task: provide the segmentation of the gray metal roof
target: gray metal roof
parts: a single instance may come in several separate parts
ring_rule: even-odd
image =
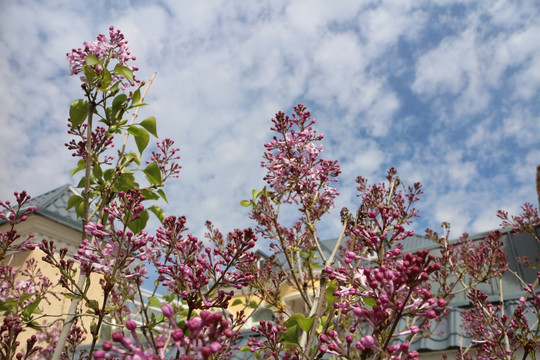
[[[31,199],[27,204],[29,206],[34,206],[38,207],[36,214],[41,215],[49,219],[62,224],[78,231],[82,231],[82,223],[81,219],[78,219],[74,209],[67,210],[68,201],[71,196],[79,194],[75,188],[68,184],[66,184],[55,189]]]

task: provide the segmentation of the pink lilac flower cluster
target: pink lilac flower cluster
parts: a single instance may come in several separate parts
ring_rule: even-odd
[[[72,126],[70,118],[68,125],[69,127],[68,134],[75,136],[81,140],[76,141],[74,138],[68,143],[65,144],[68,150],[73,151],[72,156],[75,157],[79,157],[82,159],[86,159],[87,155],[87,136],[86,131],[88,124],[84,123],[74,128]],[[92,131],[91,140],[92,154],[97,158],[100,154],[104,153],[107,149],[114,147],[114,136],[103,127],[99,126]],[[114,158],[106,155],[103,162],[110,165],[113,159]]]
[[[535,234],[534,230],[536,226],[540,225],[540,217],[537,209],[531,203],[527,202],[522,206],[522,214],[515,216],[516,215],[510,216],[507,211],[500,210],[496,213],[498,217],[503,220],[500,226],[512,226],[515,234],[522,233],[526,233]]]
[[[483,241],[473,242],[465,232],[457,242],[450,245],[449,248],[456,253],[456,259],[460,259],[455,263],[459,269],[478,282],[484,282],[492,278],[502,276],[508,267],[507,255],[503,249],[504,244],[502,240],[502,233],[497,230],[488,234]]]
[[[282,353],[284,349],[284,345],[280,342],[283,332],[287,332],[287,327],[276,324],[262,320],[258,326],[254,326],[250,329],[257,336],[250,339],[247,344],[251,353],[257,352],[259,355],[266,359],[281,359]]]
[[[214,307],[226,308],[233,294],[233,290],[225,291],[226,288],[241,288],[247,285],[252,276],[234,269],[244,262],[251,262],[255,261],[255,255],[250,251],[255,245],[256,237],[251,229],[236,230],[228,235],[226,242],[213,248],[206,246],[195,237],[190,234],[184,237],[181,233],[185,227],[185,218],[167,217],[163,223],[164,229],[159,229],[156,241],[169,250],[162,251],[167,255],[164,261],[157,261],[156,265],[160,275],[157,279],[172,292],[176,294],[191,309],[208,309]],[[215,241],[219,241],[220,233],[212,229],[210,237]]]
[[[151,161],[147,161],[147,165],[154,160],[160,168],[163,175],[162,178],[162,182],[168,178],[177,178],[181,168],[179,164],[174,161],[180,159],[180,156],[176,154],[181,150],[174,147],[174,141],[168,138],[160,142],[157,142],[157,146],[161,152],[152,151]]]
[[[334,200],[338,193],[336,189],[330,186],[330,182],[336,182],[340,171],[337,161],[326,160],[319,157],[323,147],[314,144],[323,139],[323,135],[316,132],[312,126],[316,121],[303,105],[299,104],[294,109],[295,113],[290,117],[282,112],[277,113],[272,121],[274,126],[270,129],[278,133],[271,142],[265,144],[264,160],[260,165],[268,170],[264,179],[275,192],[275,200],[287,203],[301,204],[309,214],[309,221],[313,222],[319,219],[321,215],[334,206]]]
[[[70,75],[76,75],[82,72],[88,55],[95,55],[100,60],[109,61],[115,59],[119,65],[128,67],[134,72],[138,70],[138,66],[129,66],[128,62],[137,58],[132,55],[128,43],[119,29],[115,31],[113,25],[109,29],[109,37],[103,34],[99,34],[96,41],[92,42],[83,42],[83,48],[72,49],[71,53],[66,54],[71,70]],[[126,78],[122,75],[115,72],[112,75],[112,82],[121,81],[124,88],[135,85],[134,83],[139,81],[134,78],[133,82]],[[93,65],[92,70],[99,74],[103,69],[103,65]],[[80,77],[83,83],[88,84],[88,79],[84,75]]]
[[[414,218],[418,216],[418,210],[413,207],[414,202],[418,201],[419,197],[423,192],[420,182],[408,187],[406,194],[398,187],[400,181],[395,168],[389,168],[387,175],[388,184],[380,183],[369,186],[366,179],[360,176],[356,180],[361,204],[355,216],[348,219],[349,226],[347,230],[348,239],[346,249],[361,254],[373,254],[382,259],[382,254],[387,250],[395,246],[400,247],[403,240],[414,235],[412,230],[405,230],[405,225],[410,224]]]
[[[61,330],[61,323],[58,322],[51,326],[44,325],[46,330],[40,332],[33,336],[36,341],[35,344],[40,346],[35,346],[32,353],[25,352],[25,360],[35,360],[50,359],[52,356],[57,345]],[[62,357],[66,359],[77,352],[77,347],[81,345],[86,338],[85,333],[87,331],[77,324],[77,319],[76,319],[69,333]],[[85,349],[80,352],[80,359],[84,358]]]
[[[320,347],[321,352],[350,356],[350,351],[354,348],[367,354],[377,351],[393,356],[408,351],[408,343],[404,342],[398,346],[390,345],[392,338],[420,332],[419,325],[412,325],[398,333],[394,333],[401,319],[408,318],[420,318],[433,319],[440,315],[447,303],[443,298],[436,299],[430,291],[428,282],[430,275],[438,270],[440,266],[426,250],[417,251],[416,256],[409,252],[402,257],[399,249],[388,250],[384,265],[368,266],[361,265],[353,266],[360,257],[353,252],[348,252],[344,260],[345,265],[336,269],[328,266],[325,270],[330,280],[337,280],[340,287],[333,293],[336,297],[333,307],[346,317],[356,317],[349,328],[350,334],[347,338],[347,348],[336,338],[342,335],[332,330],[320,339],[328,344]],[[354,338],[352,335],[357,335],[357,341],[352,342]],[[416,357],[413,353],[408,357]],[[388,329],[391,329],[389,337]]]
[[[19,234],[15,228],[16,225],[27,220],[29,215],[37,210],[37,207],[31,206],[26,206],[31,197],[24,191],[14,193],[16,200],[16,204],[14,207],[10,201],[0,201],[0,223],[3,222],[9,224],[9,229],[5,232],[0,232],[0,260],[4,259],[8,253],[31,250],[35,249],[35,245],[31,242],[34,235],[30,234],[25,241],[21,239]]]
[[[18,336],[23,330],[23,325],[24,325],[19,317],[15,315],[8,315],[2,318],[2,324],[0,327],[0,358],[5,359],[12,358],[12,355],[20,344],[20,342],[16,340]],[[18,359],[22,359],[22,355],[23,354],[19,353],[16,355]]]
[[[163,314],[168,320],[171,327],[166,330],[169,334],[167,338],[172,344],[175,355],[171,358],[184,360],[201,359],[208,359],[219,354],[226,356],[231,356],[230,348],[227,343],[236,339],[237,335],[230,327],[230,322],[219,313],[213,313],[202,310],[199,315],[185,321],[183,327],[178,326],[174,310],[171,305],[167,304],[161,307]],[[112,341],[104,341],[103,350],[95,351],[94,356],[95,360],[120,358],[128,360],[149,360],[166,359],[170,345],[161,340],[157,341],[154,349],[140,341],[136,330],[138,325],[132,320],[126,321],[126,327],[130,332],[131,337],[125,336],[120,332],[113,333]]]
[[[418,359],[419,354],[417,350],[409,352],[409,343],[405,342],[388,346],[385,351],[381,349],[375,337],[371,335],[366,335],[355,341],[352,335],[347,335],[345,338],[345,343],[342,342],[337,332],[333,330],[328,330],[326,334],[321,334],[320,337],[321,342],[320,351],[324,354],[329,354],[341,356],[353,353],[353,348],[357,351],[367,354],[375,354],[384,353],[389,356],[388,359]]]
[[[540,348],[540,344],[534,331],[530,325],[529,320],[539,319],[540,313],[540,290],[536,291],[534,284],[527,284],[524,289],[527,296],[519,298],[519,304],[511,314],[505,314],[501,316],[502,310],[500,305],[495,305],[488,301],[488,296],[480,290],[473,289],[468,293],[471,309],[460,313],[464,321],[462,325],[468,337],[472,337],[472,343],[478,345],[475,349],[475,355],[479,358],[494,359],[511,357],[520,349],[526,350],[526,354],[535,354]],[[537,279],[540,280],[540,272],[537,272]]]
[[[141,213],[144,209],[142,203],[144,199],[139,190],[132,190],[118,193],[119,204],[113,202],[105,211],[108,215],[109,228],[105,228],[102,224],[96,224],[89,222],[86,227],[86,232],[92,236],[91,240],[86,239],[82,241],[74,258],[81,263],[81,269],[86,273],[94,272],[102,274],[110,281],[115,282],[115,278],[121,275],[125,278],[146,276],[147,268],[139,265],[132,267],[132,265],[142,261],[143,262],[154,255],[155,251],[147,245],[152,242],[152,238],[144,230],[136,234],[129,230],[128,226],[139,218]],[[122,270],[122,274],[116,272]]]

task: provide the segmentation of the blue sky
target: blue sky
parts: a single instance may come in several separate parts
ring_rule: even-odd
[[[343,171],[338,187],[342,195],[321,229],[321,237],[338,236],[340,207],[357,208],[354,179],[359,175],[381,182],[389,166],[396,166],[404,183],[423,182],[425,193],[418,206],[423,216],[416,228],[420,233],[427,226],[437,229],[443,220],[451,223],[454,236],[463,231],[471,233],[493,229],[500,223],[494,214],[500,207],[516,212],[524,201],[535,202],[535,167],[540,161],[540,6],[537,1],[277,1],[13,1],[0,2],[0,154],[0,199],[9,199],[13,191],[25,189],[35,196],[71,181],[68,172],[76,163],[62,144],[69,140],[65,130],[69,104],[81,95],[78,78],[69,76],[65,53],[113,25],[124,32],[140,66],[139,78],[148,79],[154,71],[158,73],[141,116],[157,116],[160,136],[173,138],[181,149],[182,176],[169,184],[170,214],[187,215],[191,230],[199,235],[207,218],[224,231],[252,225],[239,201],[250,196],[251,189],[263,187],[263,171],[259,166],[266,141],[270,140],[270,120],[279,109],[289,113],[297,103],[304,103],[318,120],[317,128],[326,135],[324,157],[338,159]]]

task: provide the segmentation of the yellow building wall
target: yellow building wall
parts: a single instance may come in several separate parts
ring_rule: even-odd
[[[16,229],[24,241],[30,233],[34,234],[33,243],[40,243],[42,239],[53,240],[56,246],[56,251],[62,248],[69,248],[68,255],[72,254],[76,251],[81,240],[81,232],[36,214],[31,214],[26,221],[17,225]],[[57,294],[58,299],[51,295],[47,297],[48,302],[44,300],[39,304],[40,314],[35,314],[34,319],[40,325],[50,325],[65,318],[72,300],[64,297],[65,289],[59,285],[55,285],[51,291]],[[55,284],[59,283],[59,271],[49,264],[42,260],[44,254],[37,246],[35,250],[20,252],[10,255],[2,263],[18,269],[24,267],[27,260],[34,258],[43,275],[47,276]],[[102,297],[102,291],[99,282],[99,276],[94,274],[91,278],[91,285],[88,293],[91,298],[100,301]],[[86,313],[78,324],[83,326],[87,333],[84,344],[91,343],[91,336],[89,332],[92,317]],[[26,344],[26,340],[37,332],[31,328],[27,328],[17,337],[21,350]],[[0,225],[0,233],[9,230],[8,225]],[[81,301],[83,315],[87,309]],[[19,274],[16,280],[25,280]],[[77,262],[73,268],[78,269]]]

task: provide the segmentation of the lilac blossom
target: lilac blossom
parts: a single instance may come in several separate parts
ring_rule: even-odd
[[[321,145],[314,145],[323,139],[323,135],[316,132],[312,127],[316,121],[302,104],[294,108],[295,112],[291,118],[280,111],[272,121],[274,125],[271,129],[277,133],[273,140],[265,145],[264,160],[261,165],[267,169],[267,174],[264,179],[274,191],[275,200],[287,203],[301,204],[309,214],[309,221],[313,222],[319,219],[321,215],[334,206],[334,200],[338,193],[336,189],[330,186],[331,182],[336,182],[340,169],[336,161],[325,160],[319,156],[323,149]]]
[[[236,341],[237,335],[230,327],[230,322],[219,313],[213,313],[203,310],[199,314],[184,322],[182,327],[178,326],[174,309],[171,305],[165,304],[162,308],[163,315],[169,321],[169,327],[165,327],[166,336],[155,342],[155,349],[142,343],[137,333],[137,324],[132,320],[126,321],[126,328],[131,335],[126,336],[121,332],[115,332],[112,336],[112,341],[104,341],[103,350],[95,351],[94,356],[95,360],[110,359],[141,360],[167,360],[168,347],[172,347],[176,353],[175,357],[183,360],[198,359],[208,360],[211,356],[218,357],[218,353],[224,356],[231,356],[231,346],[227,343]]]
[[[213,228],[211,224],[207,224],[210,231],[208,237],[217,245],[213,249],[205,245],[192,235],[183,236],[182,232],[185,228],[185,218],[167,217],[164,222],[165,228],[159,230],[156,239],[160,242],[159,247],[164,247],[163,253],[167,254],[165,261],[157,261],[156,265],[160,275],[158,280],[192,309],[208,309],[214,307],[226,308],[233,294],[231,288],[241,288],[247,285],[252,276],[248,273],[244,273],[234,269],[244,262],[253,262],[256,257],[249,250],[255,246],[256,237],[251,229],[239,230],[229,233],[225,242],[220,233]]]
[[[137,59],[132,55],[128,43],[119,29],[115,31],[113,25],[109,29],[109,37],[103,34],[99,34],[94,42],[83,42],[83,48],[72,49],[71,53],[66,54],[70,67],[70,75],[76,75],[83,72],[83,67],[87,65],[86,61],[89,54],[96,56],[98,60],[104,60],[108,62],[114,59],[119,65],[128,67],[134,72],[138,70],[138,66],[129,66],[128,61]],[[124,88],[135,85],[135,82],[140,82],[133,77],[134,81],[129,80],[123,75],[113,71],[112,76],[112,82],[121,81]],[[99,64],[90,66],[91,70],[97,74],[104,70],[104,66]],[[90,85],[85,75],[81,75],[81,82]]]
[[[0,201],[0,220],[8,224],[8,230],[4,232],[0,232],[0,261],[2,260],[10,253],[21,251],[33,250],[36,246],[32,242],[34,235],[30,234],[25,240],[21,239],[20,235],[15,228],[15,226],[27,220],[29,215],[37,210],[37,207],[27,205],[31,198],[25,191],[19,192],[15,192],[14,195],[16,199],[16,206],[12,205],[10,201]]]
[[[81,269],[86,273],[95,272],[105,275],[106,280],[114,283],[121,271],[123,276],[128,278],[133,276],[138,277],[145,276],[147,272],[146,267],[134,266],[138,261],[144,261],[149,257],[153,256],[154,250],[146,245],[153,240],[144,230],[136,234],[128,229],[128,225],[139,218],[141,213],[145,209],[141,202],[145,199],[138,190],[131,190],[127,193],[122,192],[118,193],[119,203],[113,202],[105,211],[108,215],[110,229],[106,229],[103,225],[89,222],[86,227],[86,232],[92,235],[92,239],[83,239],[74,258],[81,263]]]
[[[147,165],[153,161],[157,163],[162,173],[162,181],[164,181],[168,178],[177,178],[181,168],[179,164],[174,161],[180,159],[180,156],[176,154],[181,150],[174,147],[174,141],[170,139],[166,139],[160,142],[157,142],[157,146],[161,152],[152,151],[151,161],[147,161]]]

